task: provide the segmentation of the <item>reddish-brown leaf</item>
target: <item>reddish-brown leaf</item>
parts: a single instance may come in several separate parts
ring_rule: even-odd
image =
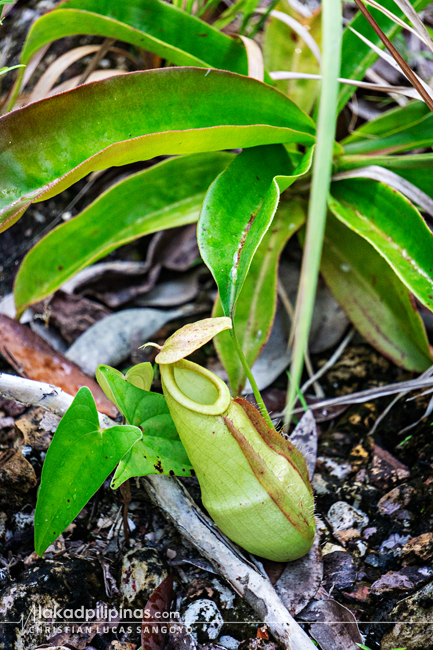
[[[98,384],[78,367],[59,352],[55,351],[47,342],[29,328],[4,315],[0,315],[0,352],[21,376],[57,386],[67,393],[74,396],[81,387],[86,386],[90,389],[95,399],[98,410],[114,418],[117,414],[117,409],[105,396]]]
[[[142,650],[163,650],[167,632],[165,630],[169,619],[162,616],[163,613],[169,611],[173,590],[173,578],[170,574],[160,584],[151,595],[145,607],[144,612],[141,637]]]

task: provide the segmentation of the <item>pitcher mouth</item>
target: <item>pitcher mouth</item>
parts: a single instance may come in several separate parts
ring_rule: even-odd
[[[159,366],[165,388],[172,398],[189,410],[205,415],[221,415],[229,408],[231,399],[229,390],[225,383],[213,373],[193,362],[183,359],[171,364],[163,364]]]

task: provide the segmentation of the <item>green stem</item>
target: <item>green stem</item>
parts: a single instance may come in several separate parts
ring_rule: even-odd
[[[233,327],[230,331],[232,337],[232,341],[251,386],[258,406],[261,413],[270,428],[274,429],[274,426],[267,410],[252,373],[241,347],[238,341]]]
[[[296,305],[294,323],[294,346],[290,372],[291,378],[288,391],[285,416],[285,426],[288,426],[300,384],[312,317],[320,264],[327,210],[327,200],[330,183],[334,142],[337,114],[339,85],[338,81],[341,59],[342,20],[341,11],[341,0],[323,0],[322,9],[323,77],[318,118],[316,152],[313,166],[312,185],[305,244],[298,297]]]

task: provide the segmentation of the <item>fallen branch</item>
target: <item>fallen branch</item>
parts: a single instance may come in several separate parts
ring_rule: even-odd
[[[142,481],[150,497],[189,542],[195,546],[212,564],[221,576],[229,582],[235,591],[249,603],[262,623],[266,624],[276,640],[289,650],[315,650],[314,644],[286,609],[267,577],[261,574],[255,566],[244,559],[232,544],[219,530],[213,522],[204,515],[178,481],[167,476],[151,475]],[[70,405],[73,398],[55,386],[11,375],[0,373],[0,395],[26,405],[39,406],[61,417]],[[107,428],[115,423],[106,416],[100,415],[101,426]]]

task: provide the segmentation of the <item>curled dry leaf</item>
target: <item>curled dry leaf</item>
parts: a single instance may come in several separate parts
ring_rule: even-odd
[[[299,619],[313,623],[310,628],[310,634],[317,642],[321,650],[358,650],[362,640],[355,618],[351,611],[336,601],[330,598],[326,591],[321,587],[316,597],[299,615]]]
[[[210,318],[186,325],[174,333],[165,343],[155,360],[158,364],[171,364],[188,356],[208,342],[219,333],[232,327],[231,319],[226,317],[221,317],[217,318]]]
[[[86,386],[90,389],[95,399],[99,411],[112,417],[117,416],[117,409],[106,397],[96,382],[88,376],[76,365],[59,352],[55,351],[47,342],[29,328],[6,316],[0,314],[0,352],[20,375],[35,380],[48,383],[59,387],[70,395],[75,395],[81,387]]]

